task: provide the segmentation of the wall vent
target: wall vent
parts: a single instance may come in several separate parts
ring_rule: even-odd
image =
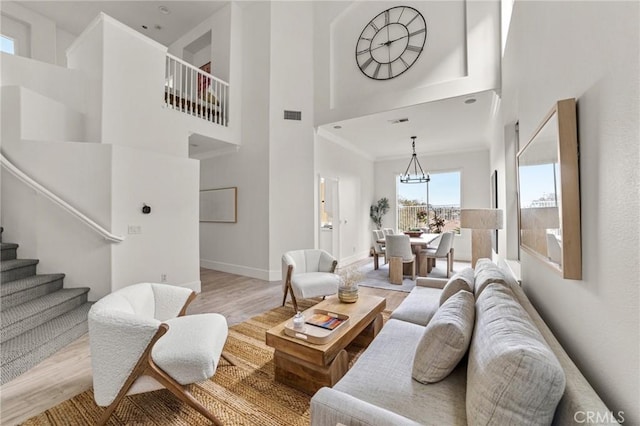
[[[390,120],[388,121],[392,124],[397,124],[407,122],[410,120],[407,118],[399,118],[401,119],[396,119]]]
[[[287,120],[294,120],[301,121],[301,111],[298,111],[284,110],[284,119]]]

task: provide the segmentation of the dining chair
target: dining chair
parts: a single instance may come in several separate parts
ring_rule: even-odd
[[[415,281],[416,273],[416,258],[412,250],[409,236],[401,234],[395,234],[393,235],[387,235],[385,238],[386,254],[389,265],[389,271],[390,283],[395,284],[402,284],[404,264],[411,264],[411,276]]]
[[[384,257],[384,264],[388,263],[387,262],[385,244],[378,241],[386,239],[385,238],[384,232],[380,230],[373,230],[372,233],[373,237],[372,255],[374,259],[374,269],[377,270],[379,269],[379,257],[382,256]]]
[[[453,250],[454,232],[451,231],[443,233],[437,248],[427,248],[419,251],[419,272],[420,276],[426,276],[432,271],[432,259],[434,262],[433,266],[435,266],[435,260],[439,258],[447,258],[446,273],[448,278],[453,269]]]
[[[383,228],[383,230],[382,230],[385,236],[388,235],[394,235],[395,233],[395,231],[391,228]]]

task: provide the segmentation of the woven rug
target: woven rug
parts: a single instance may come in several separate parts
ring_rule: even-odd
[[[368,287],[380,288],[390,290],[406,292],[410,292],[415,286],[415,281],[409,276],[404,276],[401,285],[393,284],[389,283],[389,264],[384,264],[382,258],[380,258],[379,270],[375,270],[372,260],[359,267],[358,271],[362,273],[365,278],[357,285]],[[447,278],[446,263],[444,260],[440,259],[436,263],[436,265],[428,275],[431,278]],[[458,261],[454,261],[454,272],[470,266],[470,262]]]
[[[234,357],[237,366],[231,366],[221,359],[216,372],[210,380],[189,386],[190,393],[226,425],[309,425],[310,396],[274,381],[273,349],[265,345],[265,331],[291,317],[294,311],[289,303],[284,307],[279,307],[231,327],[224,351]],[[165,390],[151,392],[125,397],[109,420],[108,425],[209,425],[209,421]],[[26,421],[23,425],[87,425],[96,423],[104,409],[95,404],[91,389]],[[347,347],[351,365],[363,349],[357,347]],[[304,301],[298,303],[301,308],[306,309],[318,301]]]

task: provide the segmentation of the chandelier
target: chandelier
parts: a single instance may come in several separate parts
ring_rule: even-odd
[[[400,176],[400,183],[428,183],[430,180],[429,174],[424,172],[417,158],[415,150],[415,142],[416,136],[411,136],[413,153],[406,170],[404,174]],[[410,174],[411,169],[413,171],[413,175]]]

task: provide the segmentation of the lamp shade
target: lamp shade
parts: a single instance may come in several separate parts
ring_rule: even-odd
[[[503,211],[499,209],[462,209],[460,213],[460,228],[481,229],[487,229],[494,230],[503,228]]]

